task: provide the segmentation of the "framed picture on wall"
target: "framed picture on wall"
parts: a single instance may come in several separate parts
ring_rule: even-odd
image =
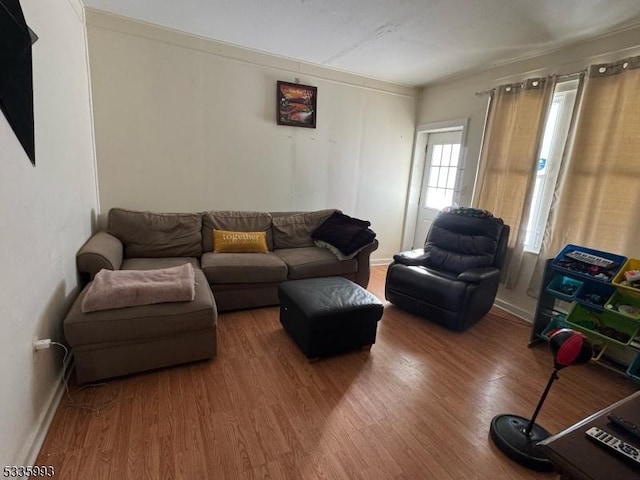
[[[279,81],[277,83],[277,125],[285,125],[312,128],[316,128],[317,100],[317,87]]]

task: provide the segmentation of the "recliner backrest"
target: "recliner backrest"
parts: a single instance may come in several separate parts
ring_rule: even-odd
[[[491,267],[500,268],[506,251],[509,229],[500,218],[493,217],[481,218],[449,213],[440,213],[433,222],[425,241],[426,267],[455,274],[474,268]]]

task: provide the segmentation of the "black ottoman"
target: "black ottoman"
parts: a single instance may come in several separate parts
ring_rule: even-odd
[[[375,343],[377,324],[383,313],[383,305],[376,297],[358,285],[343,277],[326,277],[285,282],[279,285],[278,293],[280,304],[280,321],[284,328],[293,338],[305,355],[312,361],[321,357],[370,346]]]

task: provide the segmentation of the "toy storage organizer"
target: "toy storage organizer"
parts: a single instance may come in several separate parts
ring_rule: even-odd
[[[592,359],[629,376],[640,383],[640,260],[575,245],[566,245],[555,258],[547,260],[529,344],[532,345],[542,340],[547,341],[556,329],[571,328],[589,337],[594,347],[594,355]],[[627,367],[608,360],[605,351],[614,347],[632,359]]]

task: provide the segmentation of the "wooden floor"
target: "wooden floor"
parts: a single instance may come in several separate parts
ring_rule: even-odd
[[[56,478],[65,479],[406,479],[462,480],[469,479],[558,479],[557,475],[531,472],[509,461],[491,442],[487,431],[492,417],[503,412],[530,416],[552,370],[551,354],[544,345],[527,348],[530,325],[496,309],[465,333],[456,333],[387,305],[372,352],[359,351],[309,364],[279,324],[277,307],[221,314],[219,321],[219,355],[212,361],[186,365],[109,381],[110,388],[71,392],[77,401],[99,403],[115,393],[115,399],[99,412],[89,412],[70,406],[66,398],[61,402],[36,464],[56,466]],[[537,421],[553,433],[638,390],[634,382],[596,365],[563,369]],[[383,300],[385,267],[373,267],[370,291]]]

